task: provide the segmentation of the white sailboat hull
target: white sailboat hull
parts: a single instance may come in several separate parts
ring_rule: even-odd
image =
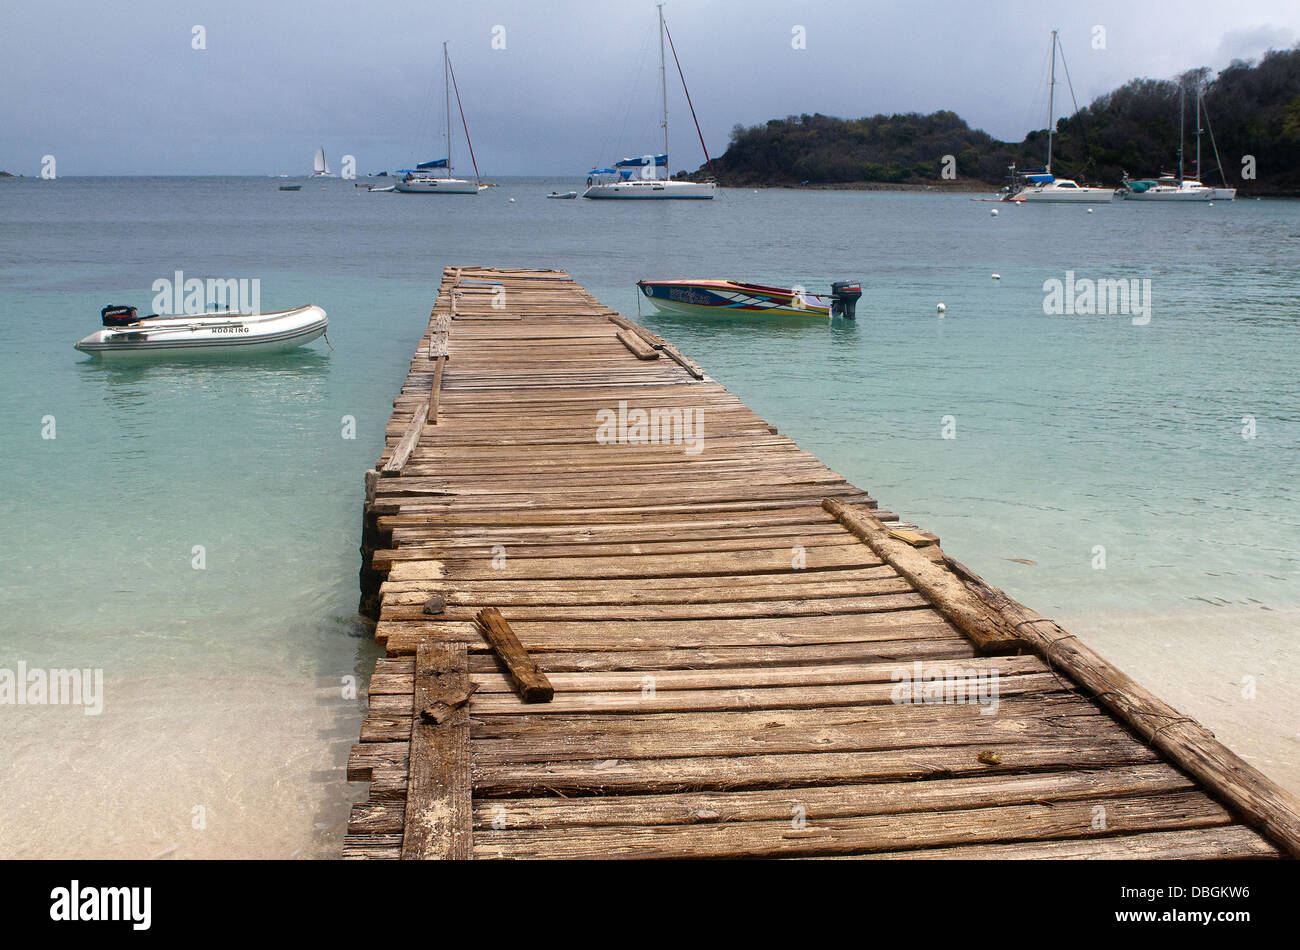
[[[197,354],[238,355],[271,352],[293,348],[312,342],[326,332],[328,320],[325,311],[319,306],[308,305],[285,311],[261,314],[215,313],[147,318],[123,327],[105,327],[75,343],[76,349],[96,356],[113,357],[132,355],[171,356]]]
[[[415,178],[408,181],[400,180],[393,185],[396,191],[406,193],[429,194],[478,194],[479,188],[478,182],[451,178]]]
[[[633,180],[627,181],[593,184],[583,194],[583,198],[600,199],[653,200],[672,199],[712,199],[716,192],[716,184],[712,182],[699,182],[656,180]]]
[[[1109,189],[1077,186],[1067,187],[1057,187],[1057,181],[1048,184],[1023,188],[1007,200],[1022,202],[1083,203],[1107,203],[1112,200],[1113,192]]]
[[[1214,199],[1214,189],[1207,188],[1193,189],[1161,189],[1153,188],[1143,192],[1126,191],[1122,194],[1123,200],[1142,201],[1209,201]]]

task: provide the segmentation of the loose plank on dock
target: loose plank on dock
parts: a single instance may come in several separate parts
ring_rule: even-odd
[[[349,758],[349,778],[370,783],[368,799],[354,807],[344,853],[349,858],[726,857],[1275,857],[1300,851],[1300,810],[1288,794],[1056,626],[988,585],[941,550],[936,537],[900,520],[759,417],[671,343],[609,309],[560,271],[448,268],[387,428],[384,453],[366,478],[361,601],[387,654],[377,662],[361,737]],[[502,662],[474,622],[487,607],[500,607],[526,654]],[[526,704],[516,691],[521,661],[532,662],[555,694],[551,702]],[[912,678],[949,690],[942,702],[900,702],[900,687]],[[658,438],[639,438],[635,409],[668,421]],[[469,696],[440,719],[422,714],[438,695]],[[599,437],[612,418],[615,438]]]

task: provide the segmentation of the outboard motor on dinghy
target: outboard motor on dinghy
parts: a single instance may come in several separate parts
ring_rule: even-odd
[[[839,315],[847,319],[855,319],[855,311],[856,303],[861,296],[860,282],[855,281],[838,281],[831,284],[831,316]]]
[[[109,305],[101,309],[102,324],[107,327],[119,327],[138,322],[138,309],[132,306]]]

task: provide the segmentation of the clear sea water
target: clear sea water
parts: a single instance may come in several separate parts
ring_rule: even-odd
[[[637,278],[703,276],[806,285],[813,293],[844,277],[865,282],[856,325],[721,324],[643,316],[763,416],[903,517],[940,533],[946,551],[1075,633],[1285,784],[1300,790],[1300,664],[1295,651],[1300,610],[1300,299],[1300,202],[1254,201],[1195,206],[997,207],[956,195],[728,190],[712,203],[631,204],[544,200],[580,182],[517,178],[472,199],[373,194],[338,179],[282,194],[277,179],[244,178],[0,179],[0,667],[103,667],[103,715],[68,707],[0,706],[0,856],[336,856],[350,802],[364,793],[343,780],[347,748],[356,739],[375,650],[355,612],[362,474],[380,453],[383,427],[446,264],[563,267],[606,303],[635,318]],[[264,311],[312,301],[329,311],[331,344],[249,363],[98,364],[72,350],[108,302],[151,307],[153,282],[182,270],[186,277],[259,278]],[[1043,284],[1075,277],[1151,280],[1152,317],[1045,315]]]

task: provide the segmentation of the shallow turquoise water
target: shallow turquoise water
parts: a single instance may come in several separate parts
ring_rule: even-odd
[[[1296,384],[1300,202],[1247,202],[1186,206],[994,207],[959,196],[840,192],[728,191],[712,203],[625,204],[543,199],[575,182],[515,179],[469,200],[367,193],[341,180],[280,194],[277,179],[159,178],[0,181],[0,665],[104,667],[106,712],[93,720],[68,709],[0,707],[0,735],[14,754],[0,786],[0,853],[331,854],[351,795],[340,772],[362,703],[345,691],[375,655],[355,611],[361,475],[379,453],[385,420],[446,264],[563,267],[610,306],[636,316],[636,278],[703,276],[805,284],[813,293],[846,276],[865,281],[857,324],[835,327],[712,323],[643,316],[767,419],[895,511],[941,534],[947,551],[1042,612],[1057,616],[1151,685],[1166,687],[1285,777],[1296,772],[1294,621],[1300,602],[1300,393]],[[263,310],[314,301],[330,312],[330,343],[256,363],[97,364],[72,350],[108,301],[150,307],[154,279],[185,276],[260,279]],[[1070,270],[1080,277],[1151,280],[1151,323],[1136,327],[1127,316],[1046,316],[1043,283]],[[1234,698],[1242,675],[1276,687],[1263,701]],[[200,805],[221,818],[195,830],[191,813]],[[1256,438],[1242,438],[1244,416],[1255,418]],[[955,421],[956,439],[940,437],[946,415]],[[41,438],[51,415],[57,438]]]

